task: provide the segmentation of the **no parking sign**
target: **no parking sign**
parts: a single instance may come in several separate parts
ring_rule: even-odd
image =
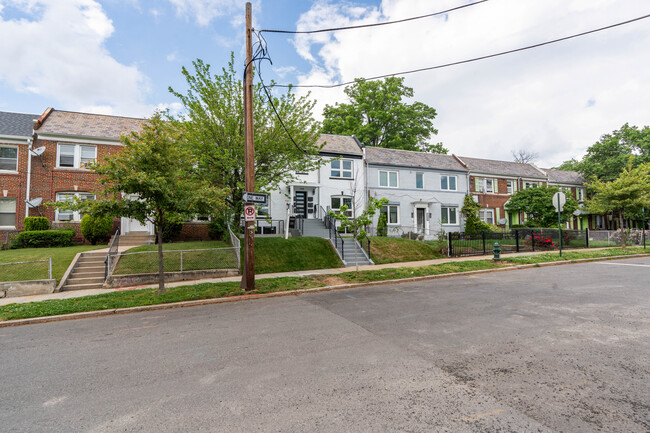
[[[256,221],[256,210],[254,205],[245,205],[244,210],[245,222],[251,221]]]

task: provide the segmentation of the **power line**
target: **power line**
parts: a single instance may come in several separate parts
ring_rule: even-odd
[[[442,11],[414,17],[398,20],[379,23],[342,27],[321,29],[318,30],[304,31],[276,30],[268,29],[259,30],[259,32],[290,34],[311,34],[337,31],[355,29],[373,27],[395,24],[400,23],[427,18],[434,16],[441,15],[457,10],[483,3],[489,0],[481,0],[476,2],[456,7]]]
[[[579,37],[609,29],[642,20],[650,17],[650,14],[603,27],[548,41],[515,49],[504,51],[498,53],[482,56],[460,61],[433,66],[393,73],[375,76],[363,79],[366,81],[371,81],[394,76],[407,75],[420,72],[444,68],[473,62],[531,49]],[[308,88],[334,88],[354,84],[356,80],[330,85],[311,85],[275,84],[272,86],[279,87]]]

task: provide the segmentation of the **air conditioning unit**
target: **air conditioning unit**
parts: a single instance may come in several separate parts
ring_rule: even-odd
[[[60,221],[69,221],[73,219],[73,215],[71,214],[59,214],[57,219]]]

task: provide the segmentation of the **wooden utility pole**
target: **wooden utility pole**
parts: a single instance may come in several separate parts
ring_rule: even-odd
[[[250,2],[246,2],[245,21],[246,65],[244,84],[244,123],[245,151],[245,192],[255,192],[254,160],[253,103],[253,91],[252,82],[253,78],[252,67],[252,6]],[[244,240],[244,272],[242,276],[241,288],[247,291],[255,290],[254,249],[254,241],[255,221],[245,221]]]

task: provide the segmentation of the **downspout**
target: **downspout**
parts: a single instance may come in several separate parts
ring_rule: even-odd
[[[25,218],[29,217],[29,204],[26,202],[29,202],[30,198],[31,171],[32,148],[33,142],[33,136],[27,139],[28,148],[27,155],[28,160],[27,173],[26,184],[25,207]]]

